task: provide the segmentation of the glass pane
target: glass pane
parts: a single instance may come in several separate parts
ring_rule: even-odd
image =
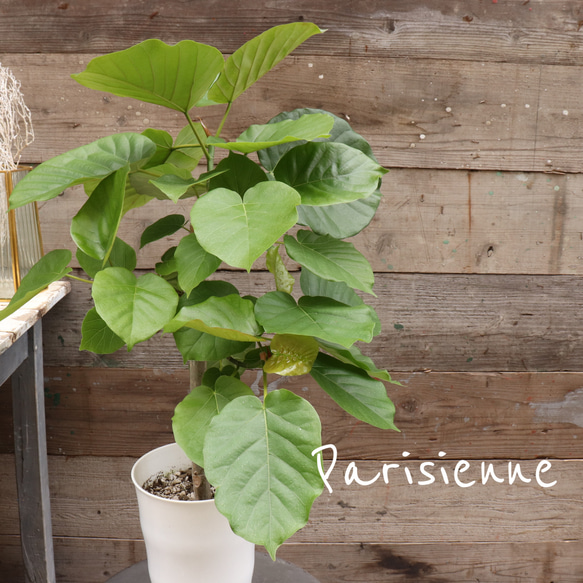
[[[9,224],[9,216],[7,212],[8,202],[8,191],[7,176],[5,172],[0,172],[0,299],[10,299],[13,295],[15,291],[10,235]]]
[[[41,258],[42,254],[40,235],[40,228],[38,222],[38,216],[35,204],[29,204],[15,210],[18,248],[18,257],[20,269],[20,278],[22,279],[28,272],[33,265]],[[26,175],[27,170],[13,172],[12,177],[13,187]]]

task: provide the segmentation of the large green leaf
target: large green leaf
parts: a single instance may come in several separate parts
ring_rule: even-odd
[[[241,352],[252,344],[245,342],[239,342],[222,338],[192,328],[184,327],[173,333],[177,348],[181,353],[185,362],[190,360],[205,361],[216,361]],[[179,300],[179,310],[186,306],[198,304],[212,297],[223,297],[239,293],[236,287],[225,281],[204,281],[188,296],[184,295]]]
[[[142,233],[140,241],[140,248],[141,248],[150,243],[169,236],[175,233],[185,225],[185,219],[183,215],[177,214],[172,214],[163,217],[147,227]]]
[[[143,101],[164,106],[184,113],[190,110],[199,99],[204,96],[224,66],[223,56],[216,48],[189,40],[185,40],[171,46],[157,39],[150,39],[124,50],[97,57],[91,60],[84,71],[71,76],[81,84],[90,88],[108,92],[119,96],[130,97]]]
[[[252,542],[263,545],[274,559],[278,547],[288,538],[307,523],[312,502],[321,494],[323,487],[315,458],[310,453],[321,445],[321,427],[318,415],[308,402],[286,390],[278,390],[268,394],[263,404],[255,397],[240,397],[230,402],[212,421],[205,439],[204,450],[205,472],[210,482],[217,487],[215,499],[217,507],[228,519],[235,533]]]
[[[323,390],[327,392],[335,402],[355,418],[382,429],[397,429],[393,422],[395,410],[394,405],[387,395],[385,387],[382,382],[372,379],[364,370],[336,359],[321,352],[312,367],[310,374]]]
[[[10,302],[4,309],[0,311],[0,320],[4,319],[12,314],[50,284],[60,279],[72,270],[68,266],[71,260],[72,256],[71,252],[67,250],[53,250],[45,255],[33,266],[22,280],[18,289],[15,293]]]
[[[115,240],[110,254],[106,266],[103,265],[103,261],[89,256],[79,249],[76,251],[76,257],[81,267],[89,277],[94,278],[97,272],[106,267],[122,267],[132,272],[136,268],[137,260],[136,253],[133,248],[118,237]]]
[[[318,234],[327,235],[340,239],[352,237],[360,232],[370,223],[378,208],[381,198],[381,193],[379,189],[370,196],[350,202],[344,203],[320,206],[299,205],[298,210],[298,222],[309,227]]]
[[[156,145],[148,138],[140,134],[130,133],[121,133],[109,136],[75,149],[44,162],[29,173],[15,186],[10,198],[10,208],[16,208],[34,201],[42,201],[52,199],[70,187],[95,178],[103,178],[125,166],[148,158],[156,152]]]
[[[96,309],[92,308],[86,315],[83,321],[81,330],[82,332],[82,339],[79,350],[86,350],[96,354],[110,354],[118,350],[124,346],[125,342],[110,329],[102,318],[98,314]]]
[[[328,137],[334,121],[331,116],[324,114],[316,114],[312,115],[306,115],[296,120],[289,119],[280,122],[263,125],[252,125],[239,136],[235,142],[217,143],[216,146],[221,148],[238,151],[246,154],[270,147],[300,140],[310,141],[323,137]]]
[[[220,297],[211,297],[199,303],[182,307],[174,319],[167,324],[164,329],[165,332],[174,332],[184,326],[226,339],[241,342],[262,341],[259,335],[263,332],[254,317],[253,303],[249,300],[242,298],[236,294]]]
[[[191,223],[200,244],[210,253],[217,256],[231,266],[243,268],[250,271],[255,260],[264,252],[273,245],[275,241],[297,222],[296,206],[300,203],[300,197],[294,189],[279,182],[269,181],[259,183],[247,191],[242,199],[238,193],[224,188],[215,189],[197,201],[191,212]]]
[[[269,292],[257,300],[255,308],[255,313],[257,320],[264,328],[266,333],[287,334],[294,334],[317,337],[349,347],[358,340],[368,342],[372,340],[375,323],[367,306],[349,306],[328,298],[304,296],[300,298],[297,304],[292,296],[283,292]]]
[[[351,288],[345,283],[325,280],[306,269],[301,269],[300,284],[302,290],[305,295],[314,296],[325,296],[351,306],[365,305],[369,311],[371,319],[375,322],[375,327],[373,332],[373,336],[377,336],[381,331],[381,323],[379,318],[374,309],[370,306],[366,305],[361,297]]]
[[[319,352],[319,346],[317,341],[313,338],[309,336],[302,336],[287,334],[276,334],[273,338],[270,344],[270,350],[272,355],[267,359],[263,368],[264,372],[269,373],[274,373],[284,376],[296,376],[307,374],[310,370]]]
[[[371,196],[377,188],[379,179],[387,171],[360,151],[340,143],[328,142],[309,142],[292,149],[283,156],[274,170],[274,175],[276,179],[292,186],[300,193],[303,205],[319,206],[350,202]]]
[[[238,193],[243,196],[245,192],[257,184],[268,180],[267,176],[260,166],[246,156],[231,152],[228,157],[220,161],[216,168],[217,171],[223,171],[222,174],[211,179],[209,185],[209,190],[213,190],[219,188],[224,188]]]
[[[370,222],[375,214],[379,204],[381,195],[379,189],[370,196],[352,202],[321,206],[298,206],[299,222],[310,227],[314,231],[320,234],[327,234],[339,239],[351,237],[363,230]],[[288,112],[284,112],[271,119],[268,124],[276,123],[286,120],[296,120],[307,114],[320,114],[324,113],[333,118],[334,122],[329,138],[318,138],[314,141],[324,141],[341,143],[361,151],[375,162],[377,161],[368,142],[359,134],[354,131],[346,120],[322,110],[309,108],[301,108]],[[259,160],[267,170],[272,171],[285,153],[302,142],[295,142],[267,148],[258,152]]]
[[[313,35],[323,32],[314,24],[305,22],[303,23],[292,23],[274,27],[247,42],[229,57],[217,81],[208,92],[208,96],[211,101],[217,103],[231,103],[298,46]]]
[[[377,161],[373,154],[372,149],[368,142],[359,134],[353,130],[347,121],[325,110],[309,108],[299,108],[292,111],[282,112],[270,120],[268,124],[275,124],[287,120],[297,120],[303,116],[314,114],[325,114],[333,119],[334,123],[328,138],[317,138],[313,141],[321,142],[321,141],[342,143],[359,150],[376,162]],[[265,149],[258,152],[258,156],[261,163],[268,171],[273,171],[282,156],[292,148],[306,142],[302,141],[283,144]]]
[[[332,356],[345,363],[351,364],[365,371],[370,377],[398,384],[391,377],[387,370],[377,368],[372,359],[362,353],[358,347],[354,345],[349,348],[345,348],[337,344],[324,341],[320,339],[318,342],[321,347]]]
[[[114,244],[119,226],[123,213],[126,179],[130,167],[125,166],[103,179],[79,211],[71,221],[71,235],[76,244],[82,252],[91,257],[105,262],[108,258]]]
[[[149,273],[138,278],[131,272],[123,268],[113,267],[101,271],[96,274],[92,290],[92,294],[97,311],[111,330],[124,340],[130,351],[135,344],[151,337],[172,319],[175,313],[178,301],[178,295],[170,284],[156,274]]]
[[[196,235],[192,234],[182,238],[174,254],[176,268],[178,273],[178,281],[180,286],[185,293],[188,294],[203,281],[209,276],[217,270],[221,263],[220,259],[209,253],[201,246],[197,240]]]
[[[190,460],[199,465],[204,467],[203,447],[206,434],[212,420],[227,404],[238,397],[247,396],[254,396],[252,391],[246,384],[239,380],[228,376],[219,376],[213,386],[203,386],[196,387],[176,406],[172,422],[172,428],[176,442],[186,454]]]
[[[300,230],[297,234],[297,239],[290,235],[284,236],[284,241],[288,255],[302,266],[323,278],[338,282],[343,282],[353,289],[359,289],[373,295],[372,287],[374,282],[374,276],[371,266],[364,256],[356,249],[352,243],[338,240],[326,235],[318,235],[308,230]]]

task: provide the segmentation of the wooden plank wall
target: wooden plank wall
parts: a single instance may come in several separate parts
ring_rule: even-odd
[[[229,52],[271,25],[301,20],[313,21],[329,31],[307,42],[235,105],[229,137],[235,137],[245,124],[263,122],[280,111],[302,106],[320,107],[346,117],[371,142],[381,163],[393,171],[384,180],[382,209],[368,231],[355,241],[373,262],[383,332],[368,351],[403,384],[388,388],[397,405],[398,434],[380,431],[350,420],[306,378],[292,379],[285,385],[309,398],[325,418],[323,440],[337,446],[340,458],[330,480],[333,491],[317,501],[310,524],[281,549],[281,556],[303,566],[323,583],[444,581],[575,582],[583,579],[583,518],[580,479],[583,468],[583,174],[583,6],[579,0],[339,0],[335,2],[243,0],[85,1],[1,0],[0,5],[0,61],[16,73],[33,114],[37,140],[24,156],[32,164],[114,131],[140,131],[148,126],[180,129],[179,116],[146,105],[86,90],[68,78],[92,57],[154,36],[171,43],[189,37]],[[168,339],[161,336],[129,353],[98,357],[79,352],[81,314],[89,302],[88,290],[76,284],[73,293],[45,320],[46,403],[58,583],[99,583],[145,556],[127,472],[136,456],[171,439],[170,414],[187,388],[187,373]],[[0,388],[0,581],[22,581],[14,485],[9,390]],[[76,190],[40,206],[46,249],[70,246],[66,225],[83,200]],[[370,486],[346,485],[343,471],[354,461],[361,480],[370,480],[389,463],[400,464]],[[265,272],[227,274],[250,292],[269,289]],[[152,219],[148,206],[133,213],[123,236],[132,242]],[[139,255],[140,268],[150,269],[161,249],[151,245]],[[505,481],[481,483],[482,462]],[[215,128],[221,112],[205,109],[205,123]],[[527,479],[508,483],[508,462]],[[479,482],[468,488],[454,482],[455,466],[461,483]]]

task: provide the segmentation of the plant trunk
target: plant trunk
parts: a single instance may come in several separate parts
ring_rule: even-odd
[[[213,497],[210,484],[206,478],[204,470],[201,466],[192,462],[192,471],[193,487],[195,500],[203,500],[212,499]],[[197,361],[189,361],[190,385],[191,392],[196,387],[201,385],[203,376],[206,369],[206,363]]]

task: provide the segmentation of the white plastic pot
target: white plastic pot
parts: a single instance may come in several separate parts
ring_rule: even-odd
[[[143,456],[134,464],[131,474],[137,493],[141,526],[146,546],[150,583],[174,583],[181,581],[192,583],[252,583],[255,555],[254,545],[234,534],[226,518],[217,511],[214,500],[196,501],[177,501],[160,498],[145,491],[141,486],[147,479],[161,471],[189,468],[190,461],[178,445],[174,443],[153,450]]]

